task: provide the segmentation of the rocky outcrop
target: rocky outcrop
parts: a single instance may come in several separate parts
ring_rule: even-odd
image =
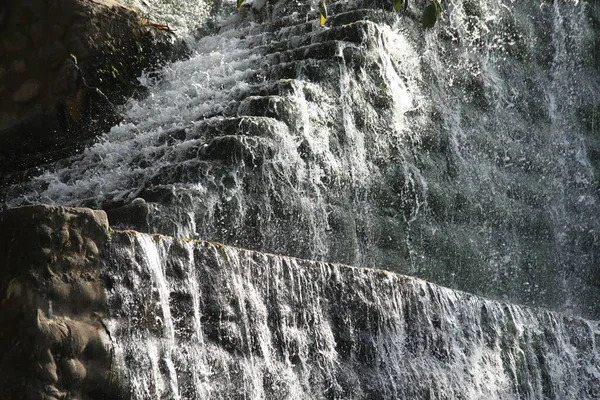
[[[170,32],[158,30],[142,20],[141,15],[114,0],[62,0],[50,3],[44,0],[8,0],[0,4],[0,161],[0,169],[6,172],[23,170],[66,156],[120,120],[111,103],[119,103],[142,89],[137,80],[143,70],[156,67],[159,63],[183,54],[183,44],[175,44]]]
[[[83,209],[43,206],[32,206],[5,211],[0,216],[0,339],[0,399],[91,399],[122,398],[125,392],[120,375],[113,366],[113,351],[110,335],[102,320],[106,313],[107,304],[102,276],[103,269],[102,252],[109,235],[108,223],[104,212]]]

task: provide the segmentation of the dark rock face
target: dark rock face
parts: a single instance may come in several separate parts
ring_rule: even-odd
[[[98,135],[107,131],[121,120],[112,104],[121,103],[134,94],[143,91],[137,80],[143,70],[156,68],[161,62],[185,55],[184,44],[176,43],[169,33],[143,24],[140,15],[115,0],[61,0],[50,4],[44,0],[6,0],[0,7],[0,168],[5,174],[0,185],[21,180],[32,173],[27,170],[72,154]]]
[[[102,251],[108,239],[108,224],[105,212],[61,207],[33,206],[8,210],[0,215],[0,356],[0,399],[54,399],[73,398],[90,399],[123,398],[125,391],[118,373],[113,368],[113,351],[110,335],[102,321],[106,311],[106,298],[101,274],[103,270]]]
[[[0,6],[0,61],[0,129],[6,128],[38,111],[52,109],[56,101],[68,96],[72,90],[63,75],[63,67],[70,54],[76,56],[84,75],[88,78],[90,86],[98,87],[114,101],[130,96],[137,85],[137,78],[143,70],[151,67],[173,56],[176,48],[169,34],[144,25],[135,11],[123,5],[117,0],[61,0],[50,3],[44,0],[6,0]]]
[[[114,125],[120,122],[121,118],[114,106],[99,89],[88,86],[78,66],[74,56],[65,60],[59,74],[59,78],[64,88],[63,96],[57,100],[54,106],[51,110],[37,112],[16,124],[0,131],[0,169],[8,173],[34,167],[67,156],[83,146],[98,135],[108,130]]]

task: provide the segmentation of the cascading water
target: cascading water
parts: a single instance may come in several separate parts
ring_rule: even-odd
[[[598,261],[600,144],[597,118],[600,112],[599,3],[588,1],[447,0],[435,29],[423,30],[419,15],[426,1],[411,0],[406,14],[396,14],[388,1],[342,0],[330,3],[327,26],[319,27],[316,2],[297,3],[281,0],[259,11],[251,10],[223,18],[219,31],[192,41],[193,56],[140,78],[149,88],[148,98],[129,102],[123,109],[126,119],[80,154],[54,163],[29,181],[0,189],[9,206],[38,202],[104,208],[115,226],[188,238],[180,239],[130,232],[113,232],[106,278],[110,313],[107,324],[119,361],[126,366],[133,399],[288,399],[311,398],[350,399],[535,399],[591,399],[600,398],[599,322],[482,298],[382,270],[409,273],[456,289],[600,319],[600,273]],[[184,32],[215,10],[234,10],[236,4],[132,0],[142,11],[161,9],[167,22]],[[197,238],[286,256],[273,255],[192,240]],[[327,261],[381,269],[351,268]]]
[[[123,110],[127,118],[81,154],[56,163],[29,182],[2,189],[9,206],[35,202],[102,207],[118,217],[120,208],[137,207],[143,211],[141,219],[121,219],[121,227],[221,242],[231,245],[306,258],[379,268],[408,273],[463,290],[532,305],[540,305],[595,318],[600,317],[598,271],[598,101],[600,94],[597,51],[599,8],[595,1],[445,1],[443,16],[433,30],[422,30],[418,18],[423,2],[411,2],[406,16],[396,15],[386,3],[355,0],[331,3],[328,25],[321,29],[316,20],[316,3],[292,4],[284,1],[226,20],[218,33],[196,40],[191,58],[165,67],[160,79],[141,78],[151,91],[145,100],[129,102]]]
[[[207,2],[201,1],[193,2],[182,0],[122,0],[122,3],[136,10],[143,18],[147,19],[151,22],[156,22],[168,26],[171,30],[176,32],[181,36],[187,36],[210,19],[210,15],[214,8],[220,6],[221,1]]]
[[[319,399],[484,399],[592,399],[600,397],[600,355],[596,341],[600,334],[598,323],[480,298],[388,272],[307,261],[225,247],[221,245],[133,233],[118,233],[114,238],[109,300],[113,313],[110,325],[131,378],[133,399]]]

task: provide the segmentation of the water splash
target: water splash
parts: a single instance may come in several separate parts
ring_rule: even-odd
[[[597,345],[598,323],[485,299],[388,272],[306,261],[230,248],[205,242],[188,242],[165,237],[117,232],[112,242],[115,257],[111,260],[114,286],[110,298],[113,334],[124,354],[132,380],[146,383],[135,388],[133,399],[162,398],[273,398],[282,399],[330,397],[350,399],[373,398],[482,398],[509,399],[534,398],[593,399],[600,395],[599,351]],[[157,299],[168,299],[175,337],[154,320],[167,314],[163,304],[156,306]]]
[[[448,1],[441,22],[432,30],[424,32],[414,18],[419,11],[415,2],[404,18],[357,0],[332,3],[328,26],[322,30],[316,22],[315,5],[294,5],[290,14],[280,2],[264,15],[255,14],[231,19],[217,34],[196,40],[192,58],[165,67],[160,82],[143,76],[150,89],[149,97],[125,106],[126,120],[77,157],[56,164],[30,182],[4,190],[9,206],[32,202],[100,207],[109,210],[145,203],[143,221],[114,221],[121,227],[213,240],[233,245],[306,258],[393,269],[473,292],[597,317],[598,206],[596,144],[593,118],[600,92],[594,49],[593,2],[568,2]]]
[[[141,17],[147,19],[151,22],[169,26],[169,28],[181,36],[192,34],[198,27],[203,25],[211,16],[211,5],[209,2],[197,1],[192,2],[183,0],[124,0],[124,4],[139,12]]]

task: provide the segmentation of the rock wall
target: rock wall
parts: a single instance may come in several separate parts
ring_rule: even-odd
[[[61,207],[32,206],[5,211],[0,216],[0,328],[0,399],[11,399],[117,399],[126,395],[120,376],[113,366],[113,351],[110,336],[102,321],[107,311],[107,306],[102,274],[104,267],[102,252],[110,233],[105,213],[88,209],[73,209]]]
[[[144,69],[155,68],[161,61],[183,54],[182,41],[177,44],[169,32],[158,30],[144,22],[138,13],[114,0],[62,0],[51,2],[44,0],[5,0],[0,7],[0,169],[8,172],[26,169],[69,155],[80,145],[109,129],[120,120],[112,104],[121,102],[142,89],[137,80]]]
[[[5,128],[36,111],[53,107],[57,99],[66,96],[69,90],[69,83],[65,74],[65,63],[71,54],[76,56],[84,74],[92,86],[98,86],[103,92],[110,93],[116,90],[110,86],[118,82],[127,83],[138,76],[143,64],[149,61],[151,49],[146,48],[157,32],[154,28],[142,25],[140,16],[135,11],[120,4],[118,0],[62,0],[51,2],[43,0],[6,0],[0,7],[0,92],[2,96],[0,100],[0,129]]]

